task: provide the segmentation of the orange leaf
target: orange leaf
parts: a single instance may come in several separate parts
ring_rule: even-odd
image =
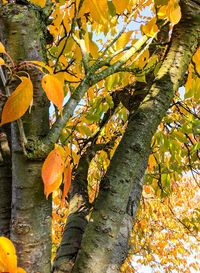
[[[24,77],[20,77],[21,81],[22,81],[19,85],[11,95],[6,102],[2,112],[2,118],[0,126],[1,125],[14,121],[18,119],[22,116],[24,115],[31,103],[33,98],[33,86],[31,81],[30,78]]]
[[[62,176],[64,169],[64,161],[61,154],[60,153],[59,149],[56,147],[51,151],[44,162],[43,166],[42,167],[42,177],[44,185],[44,192],[46,196],[47,199],[48,197],[48,195],[59,187],[62,181]]]
[[[70,163],[67,168],[67,169],[64,170],[64,187],[62,197],[62,206],[64,203],[64,199],[68,193],[71,185],[71,181],[72,169]]]
[[[44,193],[46,197],[47,200],[49,195],[50,194],[55,191],[59,188],[61,184],[63,179],[62,175],[60,175],[57,180],[50,184],[45,185],[44,183]]]
[[[145,192],[145,193],[149,194],[151,191],[151,187],[147,185],[146,184],[143,188],[143,189]]]
[[[56,76],[47,74],[47,75],[44,76],[42,80],[42,86],[49,100],[51,100],[58,108],[60,111],[62,108],[62,106],[64,98],[64,93],[62,81],[61,83]]]

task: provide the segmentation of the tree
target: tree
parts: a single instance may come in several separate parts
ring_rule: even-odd
[[[198,0],[192,1],[137,1],[133,0],[119,1],[95,0],[57,1],[32,0],[13,3],[2,2],[0,8],[0,29],[1,75],[1,169],[0,184],[2,196],[0,202],[1,213],[0,218],[1,235],[10,237],[17,249],[19,264],[29,272],[50,272],[51,262],[51,193],[62,187],[62,206],[69,189],[72,176],[73,180],[68,196],[69,214],[60,245],[53,266],[52,273],[63,272],[118,272],[128,250],[128,240],[141,196],[144,175],[149,155],[152,150],[152,136],[159,147],[159,138],[156,130],[168,111],[168,120],[172,111],[181,114],[182,120],[178,121],[174,117],[174,125],[166,121],[166,127],[169,132],[178,131],[184,122],[185,111],[189,111],[193,118],[194,129],[198,119],[196,112],[198,95],[199,79],[199,53],[198,46],[199,38],[200,4]],[[191,133],[181,127],[180,133],[187,137],[179,142],[184,144],[189,162],[184,170],[197,171],[198,147],[195,128]],[[149,161],[151,166],[156,160],[160,175],[156,185],[166,194],[170,187],[171,173],[164,173],[158,157],[152,152]],[[179,100],[178,89],[186,83],[186,96],[194,98],[184,106]],[[55,113],[49,121],[49,99],[55,106]],[[142,20],[141,30],[133,28],[136,20]],[[152,12],[149,16],[143,15],[143,8]],[[176,155],[174,160],[181,164]]]

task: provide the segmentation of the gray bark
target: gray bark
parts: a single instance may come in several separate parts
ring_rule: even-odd
[[[120,272],[120,268],[123,263],[127,257],[129,250],[130,246],[129,245],[129,241],[131,233],[133,226],[133,221],[135,218],[140,201],[142,192],[144,175],[147,166],[148,158],[149,153],[147,153],[141,165],[138,170],[137,176],[136,177],[134,182],[133,180],[133,186],[131,192],[129,196],[128,204],[126,210],[126,212],[121,225],[119,231],[116,241],[113,248],[111,260],[108,266],[106,273],[116,273]]]
[[[174,95],[182,81],[192,56],[197,47],[199,31],[199,22],[187,14],[187,19],[183,18],[179,24],[174,28],[171,45],[168,53],[147,96],[136,112],[132,116],[125,135],[122,140],[112,160],[112,164],[109,169],[106,176],[103,181],[99,196],[95,205],[94,212],[84,234],[81,246],[74,268],[72,272],[91,273],[100,273],[106,272],[112,253],[113,246],[119,231],[119,228],[124,216],[129,195],[132,185],[132,181],[135,181],[137,171],[150,147],[152,137],[156,130],[158,125],[168,109]]]
[[[16,247],[18,256],[19,266],[25,268],[27,272],[32,273],[38,272],[45,273],[50,273],[51,245],[51,200],[46,201],[43,191],[43,184],[41,178],[41,168],[42,162],[27,160],[23,153],[19,136],[18,128],[16,122],[14,122],[11,129],[12,143],[12,201],[11,232],[10,236]],[[0,8],[0,27],[1,39],[10,55],[16,64],[25,60],[44,60],[45,44],[43,38],[42,24],[39,14],[35,8],[13,4],[8,4]],[[23,118],[23,123],[26,136],[30,145],[32,140],[45,136],[49,130],[49,119],[48,110],[49,104],[41,88],[41,74],[36,70],[28,69],[34,88],[34,99],[31,114],[27,113]],[[9,87],[11,91],[15,89],[16,83],[12,82]]]

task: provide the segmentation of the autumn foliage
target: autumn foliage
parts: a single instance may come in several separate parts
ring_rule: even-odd
[[[52,5],[48,6],[45,0],[30,0],[29,2],[41,11],[46,8],[50,11],[48,17],[47,32],[51,39],[46,48],[47,62],[35,60],[22,60],[16,64],[4,44],[0,42],[0,73],[6,94],[6,100],[2,109],[0,127],[17,120],[24,154],[30,160],[43,161],[41,173],[46,200],[53,196],[52,229],[52,261],[55,257],[57,249],[61,241],[68,214],[73,213],[70,209],[70,191],[82,159],[89,154],[84,166],[87,166],[87,182],[86,189],[88,197],[88,214],[86,218],[90,220],[96,200],[99,194],[101,182],[107,171],[117,148],[125,133],[129,119],[143,102],[146,95],[157,78],[158,72],[168,52],[172,31],[182,18],[181,7],[178,0],[137,0],[109,1],[88,0],[50,1]],[[198,272],[200,267],[197,255],[199,248],[199,211],[198,204],[200,200],[199,189],[199,127],[200,47],[193,56],[184,79],[175,94],[168,110],[152,139],[148,162],[139,209],[133,223],[129,255],[121,268],[121,272],[137,272],[141,266],[153,267],[154,272],[190,272],[191,267]],[[42,95],[51,102],[50,119],[50,134],[38,144],[43,154],[33,149],[24,136],[22,123],[25,115],[30,115],[35,98],[34,83],[32,79],[32,70],[40,74]],[[0,272],[23,273],[24,269],[18,267],[15,247],[9,239],[0,236]],[[138,83],[143,84],[139,93],[130,89]],[[127,91],[131,93],[131,99],[126,99]],[[188,257],[192,257],[192,262],[188,262]],[[9,80],[3,79],[8,74]]]

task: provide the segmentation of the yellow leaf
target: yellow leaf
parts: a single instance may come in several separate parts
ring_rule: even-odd
[[[158,17],[161,19],[163,19],[167,17],[168,7],[169,6],[164,5],[166,6],[162,6],[160,7],[158,12],[157,13]]]
[[[96,43],[91,40],[90,39],[89,44],[90,52],[92,56],[93,57],[97,59],[99,56],[98,52],[99,50],[98,45],[97,47]]]
[[[53,73],[53,69],[49,66],[44,63],[45,62],[39,61],[29,61],[32,63],[40,67],[45,68],[48,72],[52,74]],[[43,71],[42,68],[41,71]]]
[[[29,0],[30,2],[41,7],[42,9],[46,4],[46,0]]]
[[[155,169],[154,168],[157,164],[157,163],[153,154],[150,154],[148,161],[148,168],[151,170]]]
[[[62,82],[58,80],[58,78],[54,75],[50,75],[48,74],[44,76],[42,80],[42,86],[49,100],[51,100],[58,108],[60,111],[62,108],[62,106],[64,98],[64,93],[63,86]]]
[[[195,67],[198,73],[200,73],[200,46],[194,55],[192,59],[195,64]]]
[[[178,4],[178,3],[173,4],[175,5],[170,5],[169,12],[169,18],[170,22],[174,23],[172,24],[176,24],[180,21],[181,17],[181,10],[179,5]]]
[[[144,33],[145,34],[151,37],[155,35],[156,32],[157,34],[158,28],[156,24],[156,18],[152,18],[146,25],[143,25],[142,24],[141,29]]]
[[[129,0],[112,0],[112,1],[115,6],[117,14],[118,13],[123,13],[124,11],[127,7],[129,3]]]
[[[97,22],[100,24],[104,24],[104,25],[108,23],[107,19],[108,9],[107,0],[86,0],[84,4],[84,5],[88,5],[90,12],[91,17]]]
[[[5,49],[4,45],[0,42],[0,53],[5,53],[6,52]]]
[[[68,73],[69,72],[63,72],[65,73],[64,76],[66,81],[73,82],[78,82],[80,79],[77,77],[73,75]]]
[[[117,41],[116,44],[116,49],[118,50],[123,49],[130,40],[131,36],[133,32],[134,31],[131,31],[123,33]]]
[[[84,38],[87,51],[93,56],[91,57],[98,58],[99,54],[98,53],[98,46],[94,43],[90,37],[90,33],[86,32]]]
[[[20,78],[22,82],[20,84],[11,95],[6,102],[2,112],[2,118],[0,126],[1,125],[14,121],[22,117],[27,110],[31,103],[33,98],[33,86],[31,81],[30,78],[24,77],[20,77]]]
[[[5,62],[0,56],[0,65],[4,65],[5,63]]]
[[[68,15],[69,14],[66,14],[63,19],[63,23],[65,27],[67,32],[69,32],[71,28],[71,21]]]
[[[1,272],[3,272],[16,273],[17,267],[17,258],[15,248],[13,244],[10,240],[5,237],[0,237],[0,268]]]
[[[64,169],[64,163],[63,156],[60,152],[60,150],[56,145],[54,149],[54,150],[51,151],[45,160],[43,165],[42,168],[42,177],[44,185],[44,192],[46,196],[47,199],[48,197],[48,195],[59,187],[62,181],[62,176]]]

